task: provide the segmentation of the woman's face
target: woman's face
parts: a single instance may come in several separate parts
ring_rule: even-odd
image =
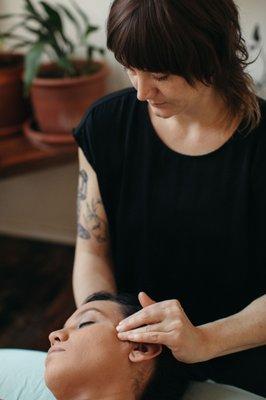
[[[54,394],[61,393],[69,393],[69,386],[71,383],[71,388],[84,388],[84,385],[95,389],[100,388],[113,380],[115,376],[122,376],[129,368],[128,353],[129,343],[118,340],[116,329],[117,324],[123,319],[119,305],[110,301],[94,301],[83,305],[68,319],[63,329],[53,332],[49,336],[51,346],[46,359],[46,365],[45,378],[47,386],[51,389]]]
[[[125,69],[132,84],[137,91],[137,98],[141,101],[147,101],[149,104],[153,113],[163,118],[168,118],[181,112],[184,112],[197,104],[201,97],[203,90],[207,88],[206,86],[199,82],[197,82],[195,87],[193,88],[187,83],[185,79],[177,75],[169,74],[147,72],[131,68]]]

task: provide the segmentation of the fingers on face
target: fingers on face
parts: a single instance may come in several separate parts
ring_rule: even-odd
[[[144,308],[131,316],[122,321],[119,327],[118,331],[123,332],[128,331],[139,328],[150,329],[145,327],[145,325],[153,325],[161,322],[167,319],[168,320],[176,321],[182,319],[183,311],[181,306],[178,300],[169,300],[158,303],[153,304]]]
[[[158,303],[155,304],[147,307],[142,310],[139,311],[130,317],[122,321],[121,330],[125,331],[126,330],[131,330],[139,327],[143,327],[144,325],[153,324],[161,322],[164,316],[164,311],[160,308],[152,307],[154,306],[158,304]]]
[[[119,336],[124,334],[118,334],[118,335],[121,340],[127,340],[135,342],[146,343],[153,343],[166,344],[168,341],[168,333],[151,331],[152,332],[132,333],[128,333],[123,339]]]
[[[122,334],[125,336],[132,334],[140,334],[154,332],[159,332],[163,331],[161,322],[157,324],[155,324],[147,325],[143,326],[136,329],[121,333]]]

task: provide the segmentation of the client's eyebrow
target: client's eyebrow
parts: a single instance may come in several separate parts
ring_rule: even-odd
[[[106,313],[105,313],[101,310],[95,307],[89,307],[91,308],[87,308],[81,311],[76,315],[75,320],[76,320],[82,315],[90,311],[95,311],[102,314],[103,315],[107,318],[109,318]],[[67,327],[66,326],[66,324],[64,324],[63,328]]]

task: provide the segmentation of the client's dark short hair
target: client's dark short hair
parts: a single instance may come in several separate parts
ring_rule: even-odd
[[[189,383],[189,380],[181,363],[178,362],[173,356],[170,350],[164,345],[161,353],[155,360],[155,366],[154,371],[144,391],[140,397],[140,400],[178,400],[184,393]],[[135,296],[127,293],[113,294],[103,291],[94,293],[87,297],[83,304],[94,301],[108,300],[117,303],[121,309],[122,315],[126,318],[138,311],[142,308]]]

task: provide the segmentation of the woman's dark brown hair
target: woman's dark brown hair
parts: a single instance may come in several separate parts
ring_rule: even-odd
[[[124,66],[152,72],[157,72],[173,74],[181,76],[193,87],[197,80],[207,85],[212,85],[221,96],[225,103],[228,112],[227,116],[230,123],[236,117],[241,116],[242,126],[249,126],[249,131],[255,128],[259,123],[261,115],[258,99],[256,95],[253,79],[244,69],[252,62],[248,62],[248,53],[240,28],[238,8],[232,0],[114,0],[111,6],[107,24],[107,46],[114,54],[116,59]]]

